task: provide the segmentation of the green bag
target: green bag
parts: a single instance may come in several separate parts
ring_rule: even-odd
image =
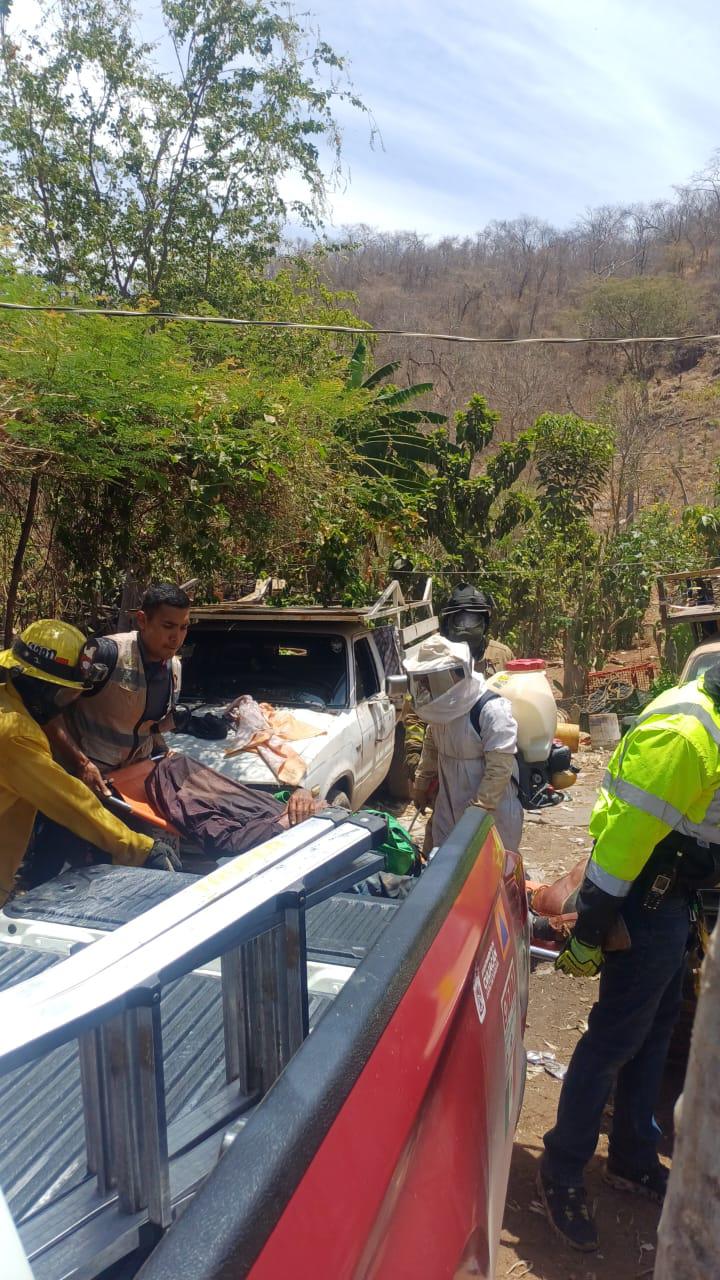
[[[387,838],[378,850],[384,854],[386,870],[392,874],[404,876],[415,874],[419,869],[420,865],[419,850],[406,830],[395,817],[383,811],[369,810],[363,812],[373,813],[385,819],[388,826]]]

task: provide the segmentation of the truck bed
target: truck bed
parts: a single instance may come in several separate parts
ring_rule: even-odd
[[[44,1059],[11,1073],[0,1081],[3,1121],[0,1137],[0,1183],[18,1225],[87,1178],[78,1047],[75,1042],[49,1053]],[[75,929],[106,930],[116,928],[164,898],[169,887],[179,891],[194,876],[154,877],[155,894],[149,901],[147,889],[120,898],[112,892],[112,879],[100,867],[81,872],[71,872],[15,901],[7,911],[11,928],[29,929],[30,946],[11,941],[0,943],[0,992],[62,960]],[[225,1083],[221,987],[218,973],[190,973],[164,990],[161,1006],[169,1125],[173,1124],[222,1089]],[[326,977],[335,971],[335,990],[341,989],[348,967],[355,967],[377,940],[398,908],[396,903],[341,893],[310,909],[307,918],[308,955],[310,975],[309,1016],[312,1030],[335,997],[329,991],[312,991],[312,974],[321,965]],[[63,953],[47,954],[30,937],[37,923],[63,930]]]
[[[337,1277],[474,1274],[489,1280],[494,1270],[515,1123],[521,1105],[525,1064],[522,1039],[529,982],[527,908],[521,860],[504,851],[488,817],[469,810],[401,905],[343,891],[363,877],[385,831],[371,815],[317,818],[261,846],[251,865],[241,858],[190,884],[141,869],[98,868],[18,901],[0,916],[0,987],[2,1046],[4,1120],[0,1173],[19,1228],[14,1242],[29,1260],[36,1280],[224,1280],[277,1280],[288,1273]],[[170,896],[118,929],[107,927],[121,912],[107,900],[111,877],[136,914],[142,878],[151,897]]]

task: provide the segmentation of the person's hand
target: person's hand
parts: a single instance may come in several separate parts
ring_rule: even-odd
[[[161,839],[156,839],[153,844],[148,856],[143,865],[146,869],[177,872],[182,871],[182,863],[174,848],[168,841]]]
[[[425,811],[428,801],[428,788],[420,784],[416,783],[412,787],[411,799],[417,810],[422,813]]]
[[[603,954],[600,946],[590,946],[583,943],[572,934],[564,949],[560,954],[554,964],[555,969],[567,975],[578,977],[595,977],[600,970],[603,960]]]
[[[97,766],[90,759],[85,759],[78,769],[78,777],[94,794],[101,798],[110,795],[111,793]]]
[[[317,806],[311,792],[303,788],[298,788],[291,794],[288,804],[287,812],[290,826],[295,826],[311,817],[315,814]]]

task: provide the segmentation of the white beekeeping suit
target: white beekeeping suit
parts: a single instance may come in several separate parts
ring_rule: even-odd
[[[421,644],[416,655],[407,659],[405,665],[416,713],[432,727],[432,732],[427,734],[417,776],[437,774],[439,787],[432,820],[433,844],[441,845],[470,804],[476,804],[490,812],[505,847],[517,852],[522,835],[523,813],[517,790],[518,771],[515,755],[517,743],[517,726],[508,700],[500,697],[482,699],[487,690],[485,678],[474,670],[467,644],[454,644],[441,636],[433,636]]]

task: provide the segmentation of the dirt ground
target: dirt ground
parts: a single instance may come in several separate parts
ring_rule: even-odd
[[[535,1183],[544,1133],[554,1122],[561,1083],[541,1067],[530,1067],[521,1117],[517,1130],[495,1280],[632,1280],[653,1275],[658,1208],[642,1199],[614,1191],[601,1180],[608,1139],[603,1132],[597,1153],[588,1171],[587,1186],[595,1207],[602,1248],[596,1255],[583,1255],[563,1245],[551,1231],[536,1197]],[[556,879],[591,849],[587,823],[609,753],[586,748],[574,758],[582,769],[577,785],[567,793],[567,800],[556,808],[526,815],[522,851],[527,878],[548,882]],[[554,1054],[559,1063],[567,1064],[596,997],[597,980],[574,980],[555,973],[551,964],[539,964],[531,974],[526,1049]],[[663,1099],[657,1118],[665,1134],[660,1152],[665,1159],[671,1152],[672,1109],[680,1084],[677,1071],[668,1075],[667,1097]],[[410,807],[402,815],[407,822],[415,813]],[[421,825],[419,820],[413,832],[417,839]]]

